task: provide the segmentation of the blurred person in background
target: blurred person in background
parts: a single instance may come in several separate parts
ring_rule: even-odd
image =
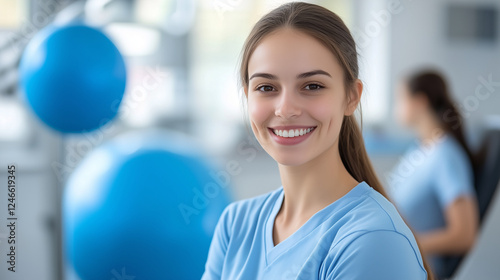
[[[463,119],[452,101],[446,82],[441,74],[431,69],[413,74],[402,82],[396,95],[395,115],[400,122],[414,131],[417,136],[417,144],[410,148],[391,174],[389,194],[402,216],[415,233],[423,254],[429,257],[430,265],[437,277],[442,278],[451,276],[445,274],[444,263],[446,256],[464,256],[473,246],[478,228],[478,212],[474,189],[473,158],[464,138]]]

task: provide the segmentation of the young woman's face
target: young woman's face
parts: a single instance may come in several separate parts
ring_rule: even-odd
[[[357,82],[357,90],[348,102],[344,85],[344,73],[339,63],[333,53],[318,41],[305,33],[291,29],[281,29],[265,37],[256,48],[250,58],[248,67],[249,85],[245,90],[247,96],[249,116],[252,129],[262,147],[279,163],[285,165],[301,165],[310,161],[329,149],[337,147],[339,134],[344,115],[351,115],[355,110],[361,94],[362,87],[361,83]]]
[[[423,112],[423,105],[420,98],[412,96],[410,92],[406,83],[402,82],[398,86],[397,90],[395,94],[395,101],[394,114],[397,121],[401,124],[408,127],[414,127],[417,122],[419,117]]]

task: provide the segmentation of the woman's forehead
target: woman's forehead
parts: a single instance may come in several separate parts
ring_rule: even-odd
[[[248,66],[249,76],[256,72],[260,72],[271,73],[279,76],[279,74],[296,76],[298,74],[310,71],[320,69],[329,73],[333,76],[340,74],[342,70],[336,58],[333,53],[316,39],[304,32],[288,28],[276,31],[264,37],[260,43],[259,43],[250,57]]]

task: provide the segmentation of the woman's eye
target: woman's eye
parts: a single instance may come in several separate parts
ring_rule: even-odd
[[[310,84],[306,86],[305,89],[308,90],[318,90],[324,87],[318,84]]]
[[[274,90],[275,89],[271,86],[267,85],[264,85],[259,87],[256,89],[262,92],[270,92]]]

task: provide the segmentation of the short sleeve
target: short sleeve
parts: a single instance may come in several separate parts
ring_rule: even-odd
[[[402,234],[395,231],[385,230],[378,230],[365,233],[353,240],[338,257],[331,257],[325,280],[341,280],[345,279],[354,280],[377,279],[390,280],[427,280],[427,274],[422,264],[419,251],[413,247],[407,237]]]
[[[441,155],[439,159],[439,164],[436,169],[435,193],[442,209],[447,208],[450,204],[461,196],[474,194],[472,172],[468,159],[462,151],[454,149],[447,149],[446,152]]]
[[[220,217],[216,226],[209,250],[207,261],[205,265],[205,270],[201,280],[211,280],[220,279],[222,274],[223,266],[229,242],[231,225],[232,221],[231,216],[231,208],[232,204],[229,204],[224,210]]]

